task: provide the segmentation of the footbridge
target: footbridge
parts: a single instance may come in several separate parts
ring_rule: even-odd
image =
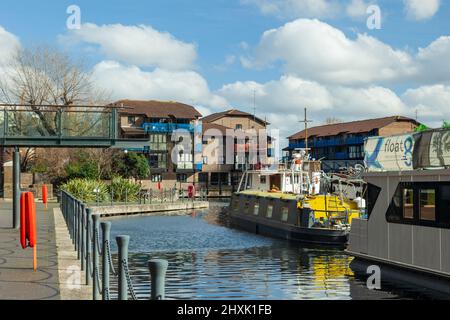
[[[51,105],[32,105],[0,104],[0,147],[14,147],[13,162],[13,228],[18,228],[20,223],[19,219],[20,179],[20,158],[19,147],[46,148],[121,148],[125,149],[142,148],[149,143],[148,139],[122,139],[119,135],[119,122],[118,109],[124,107],[115,105],[101,106],[87,106],[73,105],[69,106]]]

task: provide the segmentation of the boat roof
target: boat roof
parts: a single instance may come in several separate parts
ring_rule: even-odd
[[[254,190],[246,190],[241,192],[237,194],[249,195],[262,197],[266,197],[278,199],[289,200],[297,200],[297,196],[293,194],[289,194],[280,192],[269,192]]]

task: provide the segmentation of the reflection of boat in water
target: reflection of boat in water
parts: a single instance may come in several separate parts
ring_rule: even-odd
[[[231,225],[255,233],[289,240],[332,245],[346,245],[352,219],[359,217],[364,211],[364,200],[360,197],[364,191],[364,182],[355,176],[347,175],[338,175],[328,176],[320,170],[320,161],[310,161],[302,149],[295,157],[292,163],[280,165],[276,170],[258,170],[245,172],[241,180],[238,190],[232,197],[229,212]]]
[[[352,269],[365,271],[369,265],[376,265],[380,267],[382,280],[388,276],[450,294],[450,169],[450,152],[443,150],[445,145],[450,146],[450,131],[440,130],[409,135],[383,138],[379,137],[366,143],[366,150],[371,150],[369,171],[362,175],[367,184],[367,217],[353,219],[349,242],[348,253],[356,257],[352,265]],[[393,143],[402,146],[408,146],[409,158],[399,152],[391,152],[386,146]],[[376,146],[372,152],[370,145]]]

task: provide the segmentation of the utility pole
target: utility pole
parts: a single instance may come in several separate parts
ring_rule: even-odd
[[[305,126],[305,147],[306,155],[310,154],[309,153],[308,148],[308,123],[310,123],[313,121],[307,119],[307,108],[304,108],[304,120],[302,121],[298,121],[301,123],[303,122]]]

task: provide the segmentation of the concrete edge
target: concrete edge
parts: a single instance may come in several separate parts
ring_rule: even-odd
[[[87,286],[85,283],[85,271],[81,271],[81,264],[77,257],[77,253],[74,249],[69,233],[60,208],[54,208],[53,210],[55,227],[55,236],[57,256],[58,266],[58,277],[61,300],[92,300],[92,286]]]

